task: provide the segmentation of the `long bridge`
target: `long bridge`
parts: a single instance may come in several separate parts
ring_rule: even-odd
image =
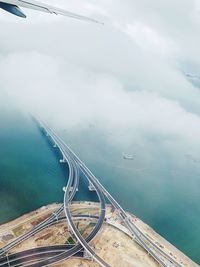
[[[62,206],[48,218],[36,226],[30,231],[17,238],[12,242],[0,249],[0,267],[37,267],[48,266],[68,259],[72,257],[86,257],[86,258],[97,262],[101,267],[113,267],[98,255],[90,245],[90,243],[101,229],[105,221],[106,211],[106,200],[112,205],[128,230],[134,241],[138,244],[162,266],[167,267],[183,267],[173,256],[166,252],[159,246],[149,238],[146,234],[141,231],[131,218],[123,209],[120,205],[104,187],[96,177],[62,139],[58,136],[56,132],[44,123],[40,121],[36,121],[41,130],[52,144],[55,149],[59,152],[62,158],[60,161],[68,166],[68,179],[66,187],[64,189],[64,198]],[[65,220],[68,227],[71,233],[77,240],[77,244],[73,245],[65,245],[36,248],[13,254],[9,253],[13,248],[36,234],[46,228],[63,220]],[[96,192],[99,202],[99,216],[90,216],[86,215],[76,216],[72,215],[70,207],[79,186],[80,172],[87,179],[90,189]],[[81,235],[75,223],[79,218],[91,218],[96,220],[95,226],[86,238]]]

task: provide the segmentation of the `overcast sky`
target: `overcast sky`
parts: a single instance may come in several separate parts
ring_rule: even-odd
[[[67,0],[51,0],[50,4],[66,8],[70,11],[89,16],[104,22],[105,26],[73,20],[65,17],[50,15],[24,9],[29,18],[23,19],[11,15],[1,10],[0,15],[0,82],[1,106],[6,106],[9,101],[15,103],[24,110],[34,112],[54,121],[60,127],[78,127],[88,124],[93,124],[102,131],[112,132],[112,142],[119,145],[127,146],[135,140],[144,144],[148,143],[148,136],[159,137],[160,143],[167,149],[175,150],[184,153],[193,153],[198,156],[198,146],[200,139],[200,91],[186,77],[184,73],[190,73],[199,74],[200,52],[200,0],[157,0],[152,1],[146,0]]]

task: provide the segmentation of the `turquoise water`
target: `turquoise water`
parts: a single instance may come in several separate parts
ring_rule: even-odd
[[[108,142],[108,138],[94,129],[87,128],[77,131],[67,130],[60,132],[63,137],[92,170],[106,187],[125,209],[132,212],[149,224],[157,231],[198,263],[200,263],[200,209],[199,205],[200,201],[200,187],[199,166],[185,161],[181,164],[176,164],[162,151],[158,151],[157,158],[152,162],[145,161],[138,151],[138,161],[123,161],[121,150],[112,145]],[[0,219],[0,224],[19,216],[27,212],[49,203],[62,201],[63,196],[62,187],[66,184],[67,178],[66,173],[58,162],[56,155],[34,123],[29,118],[22,115],[18,113],[14,116],[13,114],[0,116],[0,159],[0,204],[1,208]],[[89,193],[88,191],[80,190],[77,199],[90,199],[95,200],[94,195]],[[82,186],[87,185],[82,180]]]
[[[58,201],[62,201],[62,188],[66,182],[66,179],[61,168],[60,169],[56,159],[49,148],[46,142],[42,137],[33,123],[22,118],[16,119],[8,121],[6,125],[3,121],[1,124],[0,139],[1,144],[0,155],[1,158],[0,163],[0,202],[1,204],[0,223],[7,221],[50,202]]]

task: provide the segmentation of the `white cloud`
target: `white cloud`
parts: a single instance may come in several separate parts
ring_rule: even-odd
[[[124,31],[143,49],[148,52],[157,53],[161,55],[170,55],[174,52],[175,48],[175,46],[172,41],[168,40],[167,40],[160,35],[157,31],[149,26],[144,24],[140,22],[136,22],[132,24],[127,24]]]
[[[0,13],[1,28],[0,89],[8,94],[26,110],[28,109],[43,115],[47,118],[52,120],[63,127],[77,127],[91,122],[97,124],[101,131],[113,132],[112,141],[116,144],[131,144],[134,135],[142,142],[148,143],[148,135],[160,136],[163,143],[170,140],[183,146],[191,146],[193,150],[198,142],[200,119],[200,95],[199,90],[191,85],[182,73],[182,63],[189,60],[193,62],[195,50],[190,55],[189,50],[190,45],[187,36],[197,38],[192,32],[193,26],[197,27],[194,17],[194,1],[190,2],[190,10],[185,2],[181,11],[178,7],[179,2],[170,1],[163,6],[157,2],[150,5],[144,0],[134,2],[126,0],[123,4],[119,1],[86,1],[53,2],[79,13],[86,14],[107,21],[104,27],[94,24],[89,24],[60,17],[40,14],[28,11],[29,18],[25,20],[6,14]],[[182,32],[178,25],[186,26]],[[177,19],[177,27],[175,23]]]

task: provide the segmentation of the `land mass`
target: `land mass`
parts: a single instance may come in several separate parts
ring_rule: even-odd
[[[116,267],[155,267],[160,265],[133,239],[133,237],[111,205],[106,205],[106,219],[101,229],[90,244],[94,251],[110,265]],[[63,220],[59,220],[56,224],[51,225],[46,228],[15,247],[9,251],[8,255],[34,248],[58,245],[73,245],[77,243],[76,239],[70,232],[63,213]],[[28,232],[55,212],[62,206],[56,203],[41,208],[37,210],[22,216],[10,222],[0,226],[0,248],[2,248],[20,236]],[[127,213],[129,217],[145,235],[146,235],[167,254],[178,262],[182,267],[200,267],[179,250],[167,241],[141,220],[132,214]],[[99,203],[85,202],[72,202],[71,208],[71,212],[74,218],[77,227],[82,235],[86,238],[94,227],[96,223],[95,217],[99,215]],[[99,263],[94,263],[91,259],[74,257],[53,266],[88,267],[99,267]]]

